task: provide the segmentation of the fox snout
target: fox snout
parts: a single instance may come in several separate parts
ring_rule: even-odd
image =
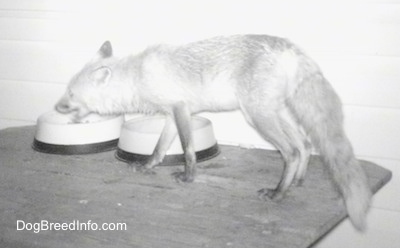
[[[62,98],[55,106],[55,110],[58,112],[62,114],[68,114],[72,113],[73,119],[73,121],[78,123],[90,113],[90,111],[86,108],[83,106],[78,105],[80,104],[75,104],[72,102],[67,98]]]
[[[77,109],[75,108],[73,108],[69,102],[64,99],[61,99],[55,106],[55,110],[59,112],[59,113],[66,114],[71,112]]]

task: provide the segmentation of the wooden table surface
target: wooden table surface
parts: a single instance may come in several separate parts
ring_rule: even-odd
[[[293,188],[281,202],[266,202],[258,198],[257,190],[266,187],[275,188],[282,172],[283,164],[279,152],[220,145],[221,153],[218,157],[198,164],[198,176],[193,184],[177,184],[170,175],[183,167],[158,167],[156,175],[145,175],[135,171],[124,163],[115,159],[113,151],[89,155],[53,155],[36,152],[31,147],[34,136],[35,126],[0,130],[0,247],[81,247],[126,247],[177,248],[266,247],[271,248],[308,247],[345,218],[346,214],[342,200],[334,188],[326,169],[322,165],[318,157],[312,157],[304,186]],[[374,193],[390,180],[391,172],[372,163],[361,161],[369,177]],[[94,230],[105,228],[121,230]]]

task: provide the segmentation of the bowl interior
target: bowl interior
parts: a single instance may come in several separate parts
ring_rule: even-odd
[[[56,125],[75,125],[88,124],[100,122],[112,119],[116,117],[117,116],[103,116],[95,114],[90,114],[81,120],[82,121],[76,122],[74,121],[73,114],[63,114],[59,113],[56,111],[51,111],[49,112],[44,114],[40,116],[38,120],[38,124],[45,123]]]
[[[144,117],[146,118],[137,119],[130,121],[125,124],[123,128],[129,130],[129,132],[133,132],[148,135],[155,135],[159,136],[160,135],[165,124],[165,118],[163,117]],[[192,130],[195,132],[207,126],[211,125],[211,122],[207,119],[199,117],[193,117],[193,119],[191,123],[192,127]]]

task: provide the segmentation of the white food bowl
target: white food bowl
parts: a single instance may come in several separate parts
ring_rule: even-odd
[[[102,116],[94,114],[91,114],[78,123],[73,123],[71,114],[62,114],[55,111],[51,111],[40,116],[37,121],[36,131],[33,144],[33,148],[38,151],[47,153],[71,155],[72,154],[85,154],[101,152],[114,149],[117,147],[119,137],[124,118],[123,116]]]
[[[160,116],[153,117],[145,117],[135,119],[125,122],[122,128],[117,150],[116,157],[120,160],[130,163],[145,163],[153,152],[165,123],[165,118]],[[211,122],[208,119],[200,117],[192,117],[192,129],[197,160],[199,162],[213,158],[219,154],[219,150],[217,142],[215,138]],[[166,154],[166,155],[161,165],[175,165],[184,164],[185,160],[184,158],[180,140],[178,134]]]

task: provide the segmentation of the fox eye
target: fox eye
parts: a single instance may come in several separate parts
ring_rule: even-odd
[[[67,92],[68,96],[68,97],[73,98],[74,96],[74,94],[69,88]]]

